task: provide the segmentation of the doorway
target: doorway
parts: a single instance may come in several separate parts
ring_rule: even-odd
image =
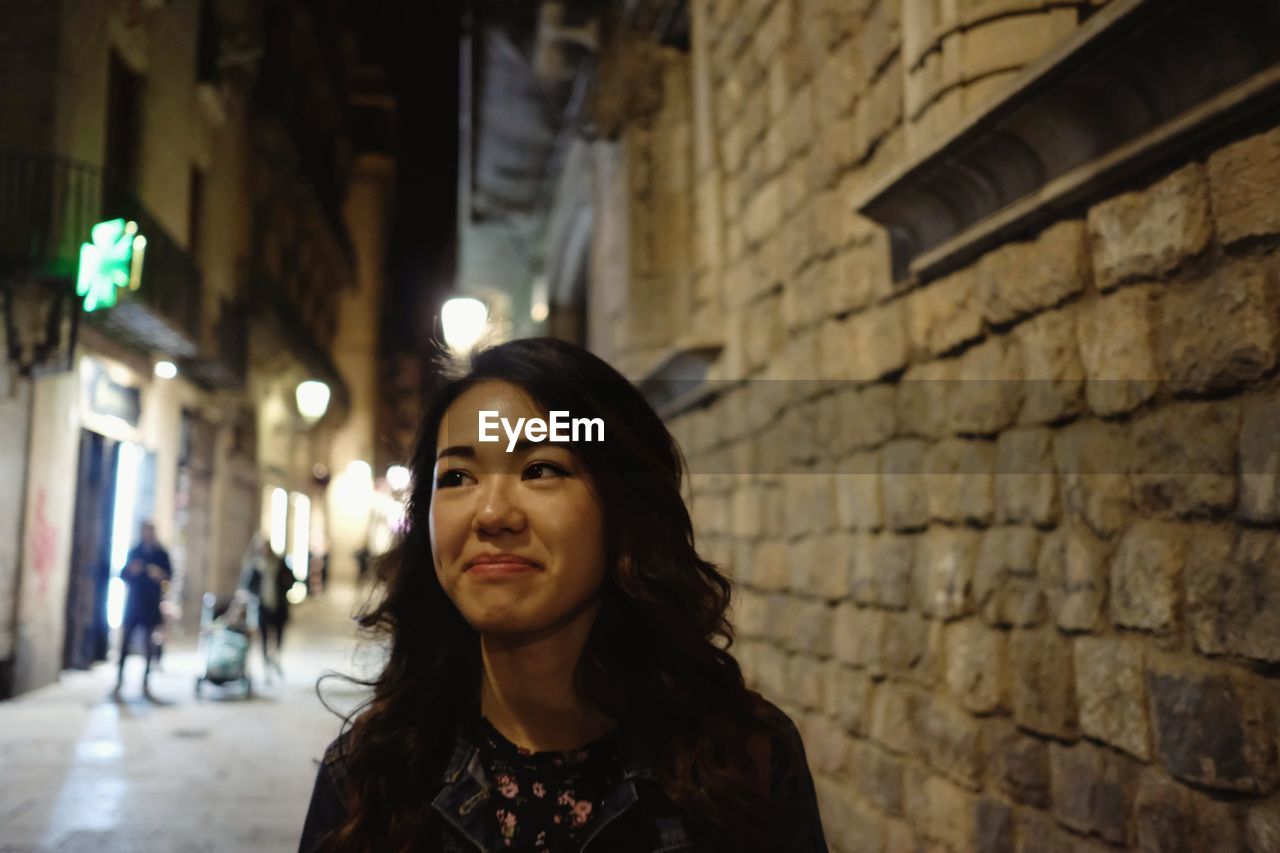
[[[106,659],[108,642],[107,601],[110,576],[110,549],[119,442],[87,430],[81,431],[71,558],[71,573],[68,586],[63,667],[75,669],[89,669],[94,662]]]
[[[129,441],[119,441],[82,429],[72,545],[72,562],[67,596],[63,664],[65,668],[86,669],[108,657],[110,630],[119,626],[123,615],[125,585],[119,576],[127,554],[136,543],[141,522],[150,518],[154,509],[155,453]]]

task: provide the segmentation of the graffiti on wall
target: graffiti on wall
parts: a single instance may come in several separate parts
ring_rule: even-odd
[[[56,529],[48,520],[46,508],[46,491],[42,486],[37,493],[35,502],[32,537],[32,564],[36,575],[38,596],[43,599],[46,595],[55,559],[58,540]]]

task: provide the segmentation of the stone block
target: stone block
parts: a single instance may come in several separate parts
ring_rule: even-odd
[[[867,88],[856,104],[852,118],[853,134],[851,150],[851,163],[863,166],[869,170],[874,156],[891,147],[894,136],[903,121],[903,109],[904,87],[899,70],[899,64],[896,59],[885,68],[879,79]]]
[[[753,580],[760,589],[768,591],[781,591],[788,587],[790,580],[786,542],[776,539],[770,539],[760,543],[754,555],[753,566]]]
[[[1020,318],[1054,306],[1082,292],[1091,279],[1090,257],[1085,225],[1082,220],[1066,220],[1048,228],[1033,242],[1007,244],[985,255],[976,267],[985,318],[992,325],[1003,325]]]
[[[873,303],[878,290],[880,274],[876,272],[875,266],[887,266],[887,254],[870,247],[854,246],[840,251],[832,260],[828,268],[829,272],[825,279],[824,299],[827,312],[839,316],[866,309]],[[889,275],[886,269],[882,276]],[[842,215],[853,215],[842,211]]]
[[[747,483],[734,490],[731,500],[732,530],[734,536],[740,539],[755,540],[763,537],[764,528],[765,500],[766,489],[763,485]]]
[[[815,781],[818,805],[823,818],[825,838],[833,849],[866,851],[870,853],[887,853],[891,849],[883,845],[882,819],[850,790],[847,783],[829,781],[823,777],[818,777]]]
[[[761,643],[756,646],[755,658],[756,662],[755,677],[762,691],[767,695],[778,697],[788,697],[790,687],[788,674],[790,657],[785,651],[769,643]]]
[[[903,815],[903,786],[904,768],[902,760],[868,742],[858,741],[852,750],[851,761],[853,784],[858,793],[875,807],[886,814],[899,817]]]
[[[1017,828],[1014,811],[1009,805],[993,797],[983,796],[977,802],[975,806],[974,829],[975,827],[974,849],[990,853],[1012,853],[1016,850]]]
[[[1275,731],[1277,723],[1275,706],[1249,684],[1224,675],[1149,670],[1146,677],[1154,735],[1155,755],[1171,774],[1187,782],[1218,790],[1262,794],[1274,790],[1277,779]]]
[[[1208,158],[1208,171],[1214,217],[1219,239],[1226,245],[1248,238],[1280,233],[1280,207],[1275,203],[1280,194],[1280,128],[1274,128],[1220,149]]]
[[[810,579],[809,594],[833,604],[846,598],[850,590],[849,578],[856,550],[857,535],[840,532],[820,535],[816,539],[813,552],[815,566]]]
[[[966,709],[974,713],[986,714],[1007,708],[1007,633],[991,629],[977,620],[965,620],[948,626],[944,640],[945,676],[948,689]]]
[[[1169,634],[1177,626],[1181,607],[1182,579],[1187,537],[1191,531],[1183,526],[1154,520],[1142,519],[1135,522],[1124,534],[1111,561],[1109,606],[1111,621],[1118,626],[1143,630],[1159,634]]]
[[[918,725],[920,709],[927,700],[924,695],[912,688],[889,682],[878,686],[872,698],[870,725],[870,739],[894,753],[904,755],[915,755],[921,746]]]
[[[1086,839],[1059,826],[1049,815],[1029,810],[1022,810],[1017,817],[1017,830],[1020,844],[1019,853],[1106,853],[1114,848],[1100,841],[1095,842]]]
[[[883,522],[883,508],[880,485],[880,457],[876,451],[855,454],[840,464],[841,470],[834,475],[835,501],[835,511],[838,528],[863,531],[879,529]]]
[[[961,64],[963,80],[977,79],[997,71],[1020,68],[1040,57],[1061,41],[1073,33],[1077,25],[1077,18],[1072,8],[1042,9],[1035,14],[1002,16],[975,19],[972,25],[961,31]]]
[[[913,365],[906,370],[897,386],[897,417],[902,433],[934,439],[950,435],[952,430],[950,401],[959,387],[956,374],[960,365],[959,359],[943,359]]]
[[[917,683],[927,687],[933,685],[940,667],[941,626],[912,611],[884,613],[879,660],[883,671],[902,680]]]
[[[1023,360],[1023,399],[1018,421],[1023,424],[1039,424],[1059,421],[1079,414],[1083,409],[1084,370],[1079,357],[1076,327],[1076,306],[1070,305],[1035,317],[1018,327],[1017,334]]]
[[[849,320],[849,333],[855,342],[850,374],[854,379],[874,381],[901,370],[907,364],[908,354],[903,302],[899,300],[875,307],[854,315]]]
[[[998,791],[1018,803],[1040,809],[1048,808],[1050,801],[1050,767],[1047,741],[1023,732],[1003,718],[994,718],[986,722],[984,741],[985,768]]]
[[[801,731],[808,758],[816,772],[828,775],[837,775],[843,772],[848,765],[851,742],[846,733],[831,719],[820,714],[808,714],[805,719]]]
[[[826,705],[825,690],[828,682],[824,677],[825,662],[804,654],[796,654],[791,657],[787,671],[787,691],[785,695],[789,701],[810,712],[816,711]]]
[[[912,346],[929,356],[935,357],[980,337],[983,329],[980,296],[976,293],[975,280],[972,268],[967,268],[930,283],[908,296],[908,322]]]
[[[815,262],[803,267],[784,287],[782,293],[782,311],[784,327],[789,331],[807,330],[823,324],[821,335],[817,341],[818,351],[814,360],[805,366],[811,372],[797,375],[844,377],[851,365],[846,335],[840,334],[846,330],[838,325],[825,324],[818,295],[824,267],[820,262]]]
[[[1142,190],[1124,193],[1095,205],[1088,213],[1088,227],[1092,245],[1093,266],[1098,286],[1104,290],[1130,279],[1167,274],[1188,258],[1198,254],[1209,246],[1213,231],[1204,167],[1198,163],[1191,163]]]
[[[863,538],[857,556],[859,576],[870,575],[868,594],[878,606],[895,610],[906,609],[912,603],[913,577],[916,550],[920,537],[916,535],[900,535],[886,532],[877,536]]]
[[[758,638],[766,635],[768,615],[767,596],[758,592],[740,586],[736,589],[733,604],[733,623],[738,634],[747,638]]]
[[[1239,450],[1240,472],[1240,497],[1239,514],[1246,520],[1258,523],[1280,522],[1280,395],[1272,391],[1246,399],[1244,403]]]
[[[748,200],[742,222],[745,236],[749,245],[757,245],[775,232],[779,225],[782,205],[781,192],[781,184],[776,178],[762,185]]]
[[[983,525],[991,523],[993,508],[993,475],[995,449],[994,442],[948,439],[933,445],[926,453],[924,464],[928,473],[927,502],[931,518],[940,521],[958,523],[972,522]]]
[[[1074,667],[1082,733],[1123,750],[1139,759],[1146,760],[1150,758],[1150,739],[1143,675],[1143,658],[1139,644],[1124,639],[1081,637],[1074,641]]]
[[[904,805],[907,819],[921,836],[945,850],[974,850],[974,820],[976,795],[949,780],[912,766],[906,773]]]
[[[1280,802],[1274,799],[1269,802],[1255,805],[1248,810],[1245,827],[1246,849],[1250,853],[1273,853],[1280,850]]]
[[[842,393],[841,401],[842,446],[852,449],[863,449],[878,445],[892,437],[897,429],[896,385],[878,384]]]
[[[850,734],[861,736],[867,735],[870,702],[872,691],[871,678],[867,673],[837,664],[828,669],[830,680],[826,693],[828,700],[826,711],[834,719]]]
[[[793,156],[808,149],[814,133],[815,126],[813,114],[813,93],[812,86],[806,85],[791,91],[784,119],[784,132],[789,153]]]
[[[1129,759],[1085,742],[1070,746],[1052,744],[1050,748],[1053,812],[1060,823],[1082,834],[1096,834],[1112,844],[1125,845],[1131,842],[1130,816],[1133,809],[1139,771],[1139,765]]]
[[[793,605],[796,613],[795,626],[795,642],[798,650],[819,657],[829,657],[832,653],[834,614],[833,607],[822,601],[794,601]]]
[[[1100,536],[1114,536],[1127,522],[1133,510],[1131,482],[1128,476],[1132,452],[1126,431],[1122,425],[1097,421],[1084,421],[1075,423],[1056,432],[1054,438],[1054,463],[1059,475],[1062,504],[1068,514],[1081,519]]]
[[[1022,527],[992,527],[983,534],[975,569],[974,592],[976,605],[985,622],[994,626],[1032,627],[1042,624],[1046,616],[1046,606],[1038,569],[1041,534],[1034,529]]]
[[[928,616],[948,621],[970,614],[974,609],[973,579],[980,534],[969,528],[930,527],[922,538],[916,554],[915,575],[921,609]]]
[[[919,724],[925,761],[933,768],[958,784],[972,790],[980,788],[982,773],[982,728],[980,722],[968,713],[938,695],[919,709]]]
[[[1070,642],[1053,630],[1018,631],[1009,638],[1014,718],[1018,725],[1030,731],[1066,740],[1074,740],[1079,735],[1077,704],[1074,686],[1073,656]]]
[[[878,667],[880,639],[883,628],[883,614],[878,611],[859,608],[848,602],[835,606],[832,627],[833,636],[832,643],[834,657],[838,662],[859,668]]]
[[[829,189],[815,193],[813,199],[815,252],[820,256],[829,256],[842,246],[845,230],[845,218],[852,215],[849,204],[838,189]],[[814,301],[821,303],[826,302],[820,298]],[[823,280],[829,279],[831,275],[826,275]]]
[[[1077,331],[1081,359],[1087,377],[1086,400],[1093,411],[1104,416],[1127,412],[1151,398],[1159,388],[1159,374],[1155,359],[1153,309],[1155,290],[1150,286],[1134,286],[1081,305],[1078,316]]]
[[[836,50],[827,53],[821,61],[814,79],[815,113],[819,124],[829,124],[839,117],[851,113],[857,95],[864,81],[860,80],[855,54],[849,50]]]
[[[928,502],[924,472],[924,454],[928,446],[922,441],[911,438],[887,443],[882,452],[883,466],[881,484],[886,526],[894,530],[910,530],[924,528],[929,521]]]
[[[1237,447],[1241,412],[1235,401],[1214,401],[1201,403],[1180,403],[1161,408],[1137,420],[1132,433],[1133,465],[1131,473],[1135,503],[1144,513],[1163,516],[1208,516],[1231,510],[1235,505],[1238,483]]]
[[[1047,594],[1049,610],[1059,627],[1066,631],[1087,632],[1099,628],[1107,591],[1109,546],[1083,525],[1068,525],[1047,536],[1043,542],[1037,565],[1040,581]]]
[[[1058,483],[1053,458],[1053,432],[1044,428],[1011,429],[1000,434],[996,444],[995,478],[995,519],[1000,522],[1051,526],[1057,522],[1059,511]]]
[[[814,577],[817,569],[816,554],[816,536],[806,536],[802,538],[790,539],[787,543],[788,582],[787,591],[796,597],[813,598]]]
[[[1135,811],[1136,849],[1145,853],[1178,850],[1192,851],[1257,849],[1243,846],[1240,814],[1231,804],[1213,800],[1174,781],[1154,767],[1143,772],[1138,786]]]
[[[1006,336],[988,340],[969,349],[959,359],[947,399],[951,429],[958,434],[991,436],[1015,424],[1022,402],[1024,389],[1021,346],[1015,337]]]
[[[1280,538],[1274,530],[1246,529],[1234,531],[1229,528],[1215,527],[1199,531],[1192,541],[1187,558],[1186,581],[1188,600],[1188,619],[1196,648],[1210,655],[1234,655],[1273,664],[1280,662]]]
[[[1161,374],[1175,391],[1195,393],[1217,393],[1255,380],[1269,372],[1276,363],[1280,345],[1280,299],[1268,268],[1256,263],[1234,263],[1220,268],[1211,276],[1198,282],[1171,286],[1161,299],[1158,318],[1159,364]]]

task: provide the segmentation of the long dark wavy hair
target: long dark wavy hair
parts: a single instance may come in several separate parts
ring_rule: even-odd
[[[795,773],[797,760],[784,734],[788,721],[746,686],[738,664],[728,651],[733,631],[725,615],[732,589],[728,578],[696,552],[690,516],[681,495],[684,459],[663,422],[635,387],[604,361],[576,346],[549,337],[515,340],[472,355],[469,370],[446,383],[428,405],[412,460],[413,483],[403,538],[379,565],[381,593],[358,618],[367,635],[387,646],[386,665],[375,679],[357,682],[373,689],[371,697],[348,717],[336,746],[348,819],[326,840],[325,849],[337,851],[390,851],[434,848],[441,832],[429,805],[440,788],[457,729],[478,711],[481,665],[478,636],[442,590],[433,566],[428,524],[437,431],[449,405],[469,387],[486,380],[501,380],[522,388],[540,407],[605,420],[606,440],[572,447],[592,480],[605,513],[607,561],[598,614],[579,663],[578,682],[587,700],[624,726],[642,720],[655,745],[653,759],[663,791],[680,812],[700,850],[762,850],[771,818],[768,773]],[[769,743],[772,768],[761,768],[746,744]]]

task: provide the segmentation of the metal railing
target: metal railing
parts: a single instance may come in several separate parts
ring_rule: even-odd
[[[203,288],[200,270],[188,253],[172,238],[129,188],[102,168],[56,155],[0,151],[0,275],[21,275],[48,278],[75,278],[81,244],[88,240],[94,223],[121,217],[135,222],[148,242],[138,291],[121,294],[121,298],[140,304],[192,341],[199,340]]]

